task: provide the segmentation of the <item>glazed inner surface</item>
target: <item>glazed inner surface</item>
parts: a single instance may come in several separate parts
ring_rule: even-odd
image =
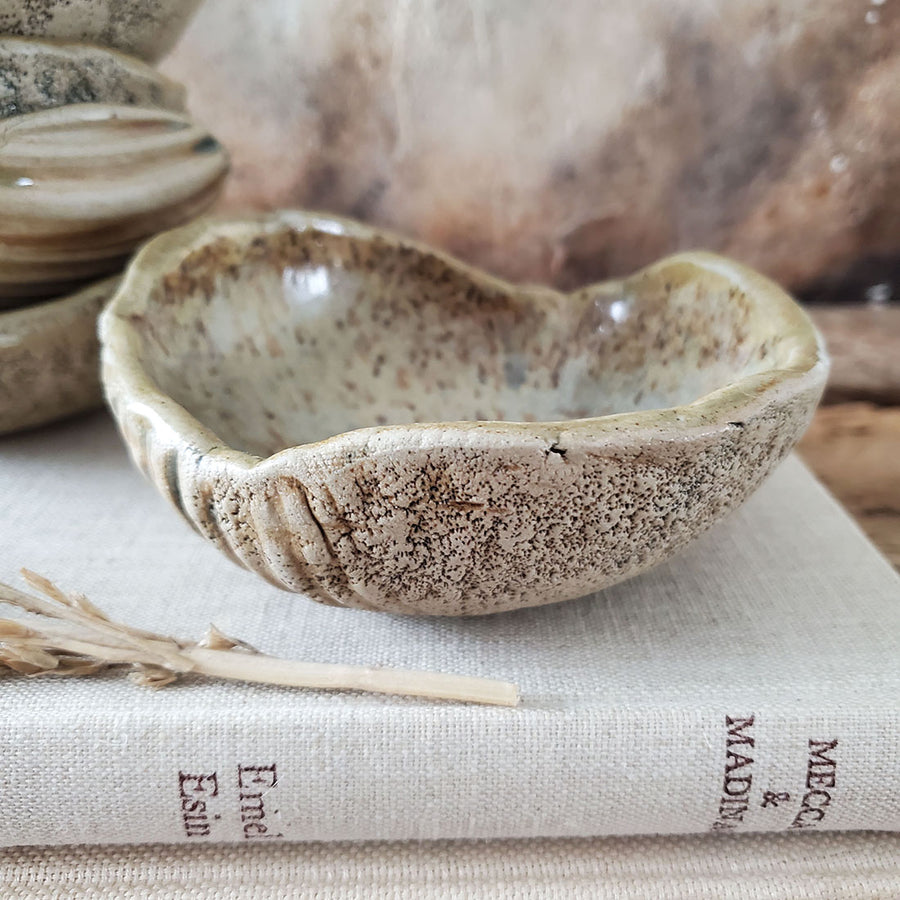
[[[427,253],[383,240],[287,229],[242,244],[223,237],[189,256],[180,267],[160,280],[145,309],[129,315],[140,338],[141,363],[158,386],[232,447],[262,456],[361,427],[420,422],[479,420],[558,421],[687,404],[746,375],[785,365],[792,347],[746,296],[725,278],[683,263],[635,277],[616,287],[592,287],[570,295],[534,289],[502,288]]]

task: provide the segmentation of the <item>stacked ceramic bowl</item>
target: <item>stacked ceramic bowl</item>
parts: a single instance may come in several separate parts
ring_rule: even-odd
[[[70,0],[66,3],[0,0],[0,32],[36,32],[30,36],[0,34],[0,433],[44,423],[100,403],[96,316],[117,285],[117,275],[138,245],[156,233],[192,219],[212,206],[220,190],[229,164],[222,146],[185,113],[185,91],[138,57],[90,40],[112,42],[152,59],[174,41],[195,3],[134,2],[130,20],[120,0]],[[176,11],[165,17],[166,4]]]

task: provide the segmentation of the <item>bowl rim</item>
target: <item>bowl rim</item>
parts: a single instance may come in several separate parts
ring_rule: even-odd
[[[343,454],[350,450],[379,453],[410,446],[409,435],[414,432],[416,449],[459,447],[479,449],[533,445],[562,452],[571,448],[644,447],[744,427],[744,420],[773,403],[824,388],[829,365],[823,339],[804,310],[777,284],[741,263],[707,251],[686,251],[665,256],[627,276],[593,283],[571,291],[507,282],[426,243],[384,229],[327,213],[285,209],[248,215],[210,215],[153,237],[134,257],[99,320],[102,379],[108,401],[126,397],[133,412],[196,453],[243,470],[292,462],[299,456]],[[264,457],[231,447],[187,409],[161,390],[145,371],[136,350],[137,335],[129,318],[128,307],[148,296],[162,274],[172,271],[188,256],[220,237],[244,242],[286,230],[323,232],[366,240],[378,239],[437,258],[478,284],[508,293],[570,297],[589,290],[613,291],[665,267],[686,264],[730,281],[766,314],[781,318],[783,338],[791,342],[789,364],[739,378],[684,405],[569,420],[528,422],[516,421],[455,421],[366,426],[330,436],[322,440],[290,446]]]

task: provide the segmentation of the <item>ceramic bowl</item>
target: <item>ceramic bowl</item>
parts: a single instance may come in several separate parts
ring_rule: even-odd
[[[227,155],[218,142],[183,114],[160,109],[83,102],[0,120],[0,304],[8,306],[26,299],[58,295],[80,283],[118,270],[137,245],[153,234],[188,221],[205,211],[218,196],[228,167]]]
[[[278,586],[333,604],[402,613],[466,616],[572,599],[629,577],[671,556],[750,495],[803,433],[823,389],[828,361],[808,316],[780,289],[759,274],[710,253],[687,253],[662,260],[630,277],[566,294],[503,283],[420,244],[331,217],[288,212],[250,219],[201,221],[156,238],[139,253],[101,319],[102,375],[107,397],[135,460],[193,527],[235,560]]]
[[[201,0],[0,0],[0,34],[53,38],[109,46],[149,61],[155,61],[171,49],[193,16]]]
[[[147,64],[115,51],[93,46],[6,37],[0,39],[0,119],[78,103],[104,103],[162,108],[177,112],[184,112],[185,92],[181,85],[163,76]]]
[[[96,334],[98,313],[113,293],[120,280],[116,277],[99,282],[63,298],[7,312],[0,312],[0,434],[36,426],[102,405],[99,373],[99,345]]]

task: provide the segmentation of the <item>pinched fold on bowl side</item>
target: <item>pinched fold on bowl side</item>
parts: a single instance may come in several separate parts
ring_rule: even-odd
[[[823,391],[828,365],[820,338],[802,310],[776,285],[738,264],[704,252],[671,256],[622,281],[594,285],[570,295],[502,283],[428,247],[351,222],[312,214],[284,212],[242,220],[207,219],[155,238],[138,255],[101,320],[102,374],[107,397],[134,460],[195,529],[237,562],[283,588],[335,605],[430,615],[482,614],[573,599],[632,576],[666,559],[748,497],[800,438]],[[468,401],[483,421],[415,421],[459,418]],[[482,410],[508,410],[517,421],[498,421]],[[349,429],[330,437],[326,427],[337,420]],[[659,402],[660,395],[674,401],[663,408],[638,408]],[[531,403],[541,421],[522,421]]]

